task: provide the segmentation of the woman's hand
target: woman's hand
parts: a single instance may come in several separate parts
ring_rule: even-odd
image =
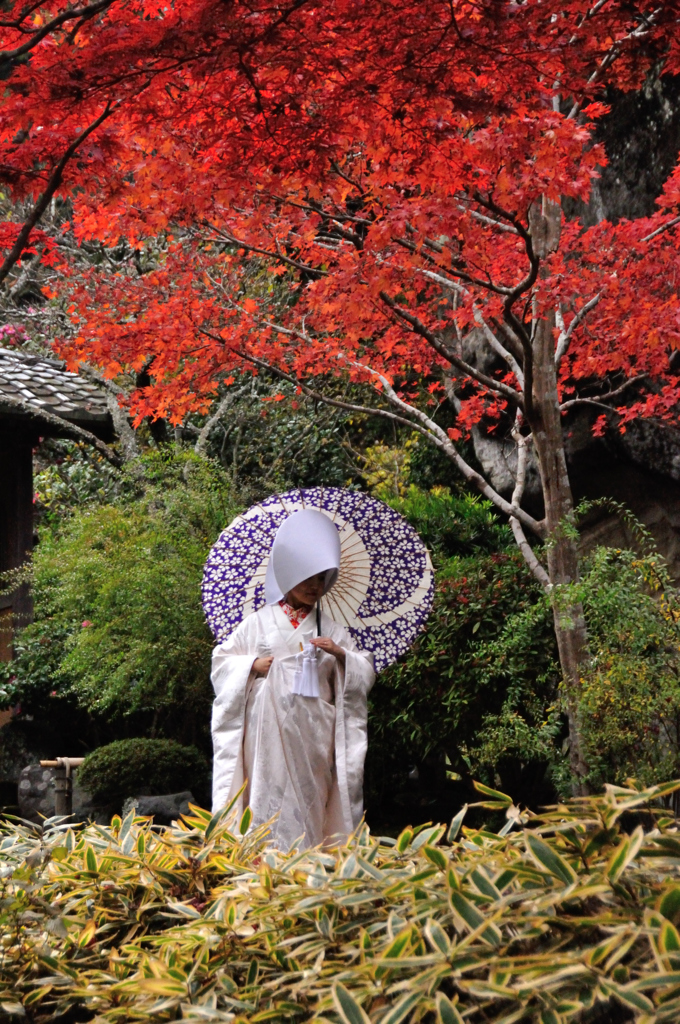
[[[311,643],[316,647],[332,655],[344,666],[346,651],[335,643],[331,638],[325,637],[311,638]]]
[[[259,676],[266,676],[273,662],[274,658],[272,657],[259,657],[254,660],[252,667],[252,671]]]

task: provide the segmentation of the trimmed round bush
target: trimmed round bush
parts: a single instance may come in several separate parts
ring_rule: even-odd
[[[209,773],[208,762],[196,747],[182,745],[173,740],[142,737],[116,741],[96,749],[87,756],[79,770],[79,784],[91,794],[95,802],[110,807],[120,807],[126,798],[142,795],[161,794],[190,790],[199,798],[204,795]]]

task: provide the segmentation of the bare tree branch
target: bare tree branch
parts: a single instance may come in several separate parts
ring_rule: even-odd
[[[508,502],[478,473],[466,462],[443,429],[422,411],[408,404],[398,396],[387,378],[371,368],[356,362],[352,364],[377,377],[389,401],[397,408],[419,421],[425,429],[421,431],[447,455],[454,463],[466,480],[471,483],[500,510],[507,516],[512,516],[518,519],[540,538],[544,538],[545,534],[544,524],[536,520],[520,508]]]
[[[574,119],[580,112],[588,90],[601,79],[605,72],[618,58],[623,51],[626,43],[643,37],[647,34],[659,15],[663,10],[663,6],[659,6],[645,17],[646,24],[633,30],[624,37],[615,41],[607,52],[594,72],[590,75],[581,98],[575,101],[568,115],[568,119]],[[594,11],[599,10],[600,5],[596,4],[594,8],[584,18],[592,17]]]
[[[680,223],[680,216],[677,216],[655,230],[640,240],[645,243],[650,241],[659,235]]]
[[[528,457],[529,451],[532,441],[531,435],[527,436],[522,435],[520,413],[516,417],[512,432],[513,438],[517,446],[517,468],[516,481],[511,500],[511,505],[516,508],[520,507],[525,488]],[[513,516],[509,520],[515,541],[530,569],[535,576],[546,590],[550,588],[550,577],[528,542],[521,523],[517,517]]]
[[[524,374],[513,354],[505,348],[488,325],[479,309],[475,306],[473,314],[475,321],[482,330],[485,338],[490,346],[497,354],[501,356],[511,370],[515,375],[519,384],[520,389],[524,390]]]
[[[296,260],[282,253],[278,241],[275,241],[276,251],[267,250],[246,242],[238,238],[229,232],[208,224],[210,229],[227,242],[268,259],[280,261],[293,268],[320,276],[325,276],[327,272]]]
[[[564,320],[560,309],[556,314],[558,326],[560,329],[560,333],[555,353],[555,365],[559,366],[562,358],[567,352],[571,338],[575,329],[583,320],[588,313],[599,303],[603,293],[599,292],[581,307],[574,316],[570,323],[568,328],[564,328]]]
[[[560,408],[562,412],[579,405],[596,405],[604,407],[609,411],[614,411],[604,404],[610,400],[621,396],[630,387],[648,378],[648,374],[642,374],[627,380],[617,388],[607,393],[590,397],[578,397],[561,403]]]
[[[115,432],[119,439],[123,449],[125,462],[131,462],[140,457],[140,453],[135,432],[125,411],[121,406],[119,399],[128,399],[127,393],[112,381],[106,378],[97,370],[85,363],[80,363],[78,369],[78,374],[87,378],[105,391],[107,404],[112,420]]]
[[[523,395],[511,387],[482,373],[462,359],[425,326],[420,319],[403,308],[385,292],[381,291],[380,296],[398,318],[409,324],[413,332],[418,334],[426,340],[439,354],[463,373],[497,394],[501,395],[515,405],[523,407]]]
[[[199,432],[197,440],[194,449],[197,454],[203,454],[207,446],[212,429],[217,424],[228,409],[239,396],[248,390],[248,384],[229,392],[221,401],[216,412],[210,416]]]

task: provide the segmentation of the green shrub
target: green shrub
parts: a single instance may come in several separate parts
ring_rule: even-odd
[[[510,529],[495,513],[491,502],[459,486],[452,490],[446,487],[434,487],[427,491],[411,484],[400,497],[388,496],[384,498],[392,507],[410,521],[432,553],[435,562],[438,566],[455,556],[483,555],[493,552],[516,550]]]
[[[205,758],[196,748],[183,746],[174,741],[165,739],[137,738],[116,741],[95,750],[87,756],[79,770],[79,782],[92,796],[95,802],[108,806],[120,807],[126,798],[139,795],[171,793],[189,789],[196,795],[203,795],[208,775],[208,766]]]
[[[227,476],[210,461],[171,448],[144,456],[140,474],[127,482],[123,495],[113,504],[85,506],[60,525],[44,530],[34,556],[34,594],[37,619],[18,637],[15,662],[0,671],[0,707],[17,705],[37,718],[61,701],[78,707],[90,717],[92,725],[85,749],[122,736],[148,732],[208,746],[210,708],[213,696],[209,680],[213,639],[202,612],[200,587],[205,559],[219,532],[237,512]],[[82,749],[82,733],[69,738],[72,750]]]
[[[656,553],[641,557],[634,552],[616,549],[597,549],[590,557],[583,604],[592,640],[592,666],[583,681],[581,709],[591,785],[598,788],[605,780],[622,783],[630,775],[650,784],[680,773],[680,594],[670,579],[664,562]]]
[[[539,803],[551,800],[551,790],[536,789],[555,750],[555,732],[562,728],[547,709],[555,702],[559,678],[555,662],[555,643],[549,619],[535,631],[530,658],[524,649],[522,659],[512,665],[512,679],[506,677],[501,664],[492,672],[486,645],[501,634],[507,621],[534,608],[542,592],[517,551],[449,558],[437,572],[434,607],[426,629],[405,658],[379,676],[370,696],[369,739],[366,779],[366,803],[369,820],[401,820],[403,814],[411,815],[414,799],[429,810],[421,813],[444,815],[452,812],[456,800],[467,799],[459,786],[449,784],[454,773],[470,780],[473,766],[479,777],[513,790],[523,802]],[[480,732],[492,716],[498,718],[510,704],[524,717],[532,737],[532,750],[512,751],[499,766],[479,757]],[[528,785],[520,777],[522,765],[530,766]],[[407,777],[416,768],[418,777],[415,786]],[[548,729],[543,728],[545,718],[551,718]]]
[[[100,1024],[127,1024],[173,1020],[337,1024],[397,1024],[422,1021],[434,1024],[604,1024],[674,1024],[680,1017],[680,840],[676,821],[659,805],[680,783],[640,790],[634,785],[534,814],[519,812],[508,797],[482,787],[484,809],[507,820],[500,833],[464,827],[464,808],[450,826],[407,827],[396,840],[374,838],[363,825],[345,846],[284,854],[266,847],[266,825],[248,833],[249,810],[240,821],[196,809],[185,824],[158,831],[135,815],[75,831],[54,820],[40,826],[0,823],[1,933],[0,1010],[37,1024],[94,1019]]]
[[[680,598],[661,556],[611,548],[597,548],[586,557],[577,593],[583,604],[589,634],[590,663],[582,681],[581,713],[586,755],[590,770],[588,782],[594,790],[608,781],[622,783],[631,776],[650,784],[680,773]],[[478,775],[501,774],[508,758],[530,760],[542,751],[560,793],[569,793],[572,782],[558,724],[562,703],[558,673],[546,655],[552,648],[552,611],[546,597],[537,594],[530,606],[511,615],[496,638],[490,638],[475,652],[485,668],[481,678],[485,688],[492,683],[506,691],[501,709],[489,708],[484,715],[470,751],[471,770]]]

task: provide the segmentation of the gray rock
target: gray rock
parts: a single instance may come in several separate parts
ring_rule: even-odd
[[[54,785],[55,769],[44,768],[37,764],[32,764],[22,769],[18,783],[18,795],[19,815],[28,820],[38,823],[54,814]],[[76,769],[73,778],[73,789],[72,812],[74,821],[91,819],[103,823],[108,823],[108,818],[93,802],[90,794],[79,786]]]
[[[189,803],[195,803],[195,799],[191,791],[183,791],[178,793],[159,795],[142,795],[128,798],[123,805],[123,817],[134,807],[138,815],[153,816],[155,824],[169,825],[181,815],[189,813]]]

